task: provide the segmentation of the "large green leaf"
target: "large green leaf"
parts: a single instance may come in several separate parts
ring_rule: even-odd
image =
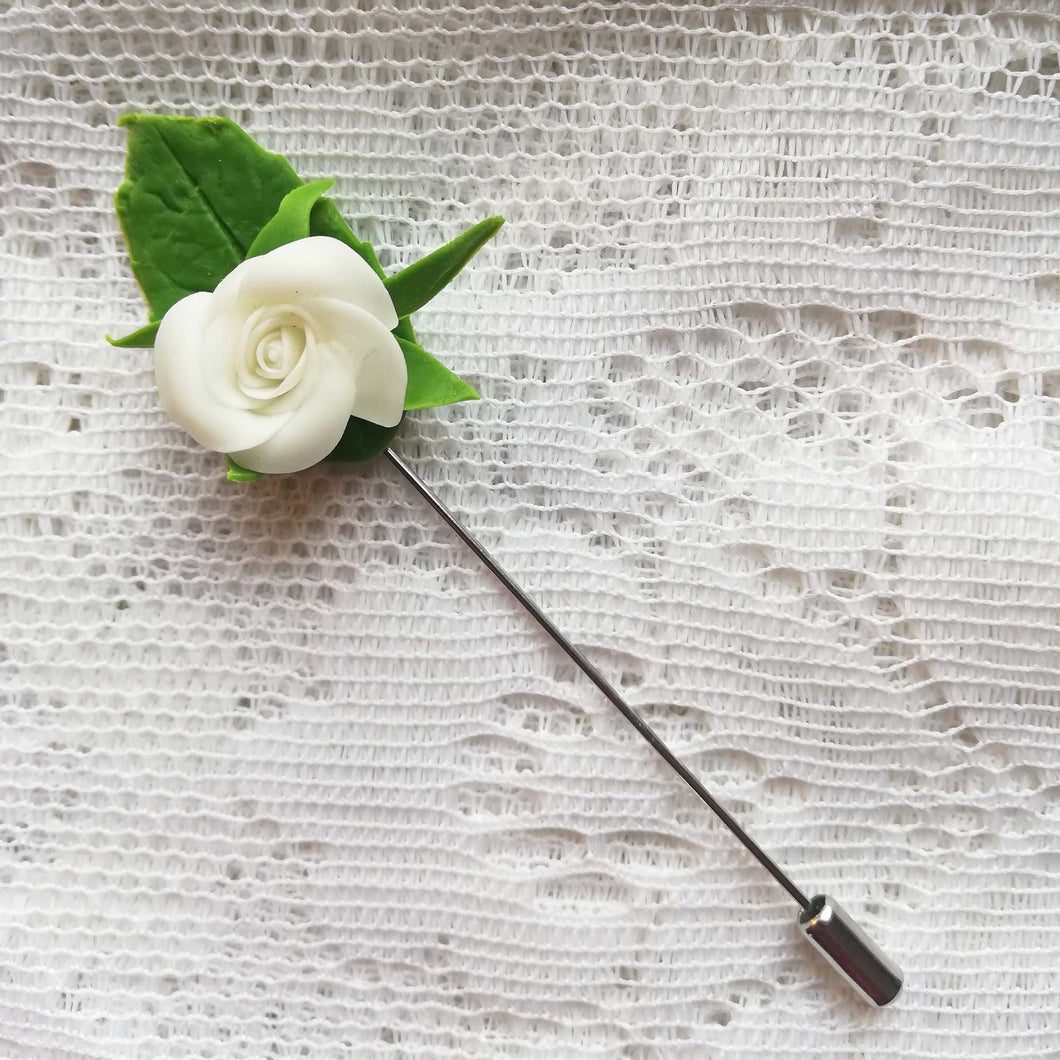
[[[148,303],[152,319],[160,319],[176,301],[196,291],[210,291],[242,260],[260,230],[276,212],[285,194],[302,183],[285,160],[262,149],[233,123],[221,118],[192,119],[134,114],[119,119],[129,134],[125,180],[116,196],[117,214],[129,248],[132,268]]]
[[[478,394],[470,385],[453,373],[421,346],[399,338],[398,341],[404,355],[408,372],[408,381],[404,403],[405,411],[436,407],[479,398]]]
[[[478,223],[457,238],[386,280],[386,285],[399,317],[407,317],[427,303],[448,285],[478,251],[505,223],[502,217],[492,217]]]
[[[245,257],[256,238],[278,211],[285,196],[303,183],[285,158],[264,150],[234,123],[218,116],[199,119],[130,113],[119,120],[129,133],[125,181],[116,194],[117,215],[128,245],[132,267],[148,303],[152,320],[160,319],[173,303],[195,291],[210,291]],[[331,201],[322,198],[312,207],[310,234],[338,237],[363,257],[384,280],[384,274],[370,245],[356,238]]]

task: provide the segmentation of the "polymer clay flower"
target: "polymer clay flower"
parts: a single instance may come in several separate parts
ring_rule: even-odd
[[[297,472],[321,460],[354,461],[369,457],[387,447],[407,412],[478,398],[476,391],[419,345],[410,316],[440,292],[504,223],[500,217],[488,218],[394,275],[386,276],[371,245],[356,236],[325,194],[332,180],[303,183],[285,159],[264,150],[228,119],[131,114],[119,121],[129,132],[126,178],[116,194],[117,215],[151,316],[147,324],[112,344],[123,347],[155,347],[156,383],[164,410],[205,448],[228,453],[228,478],[248,482],[263,474]]]
[[[383,427],[394,427],[401,421],[408,373],[401,347],[391,332],[400,321],[382,280],[359,254],[338,239],[311,235],[237,264],[212,293],[198,292],[181,299],[166,312],[154,340],[156,379],[162,405],[168,415],[205,448],[230,454],[239,466],[262,473],[288,473],[302,470],[324,459],[339,443],[351,415]]]

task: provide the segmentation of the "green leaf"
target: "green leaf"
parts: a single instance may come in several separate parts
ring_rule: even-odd
[[[386,280],[386,285],[399,317],[407,317],[431,300],[455,277],[486,242],[497,232],[504,222],[502,217],[492,217],[477,224],[449,243]]]
[[[328,236],[341,240],[358,253],[373,269],[379,277],[385,281],[386,277],[372,245],[359,239],[342,217],[337,208],[330,199],[322,198],[314,207],[311,214],[310,231],[312,235]]]
[[[152,321],[124,337],[113,339],[109,336],[105,336],[107,342],[113,347],[126,348],[150,348],[154,346],[155,338],[161,321]]]
[[[309,236],[311,211],[323,194],[334,184],[334,180],[324,179],[305,184],[291,191],[283,198],[276,213],[260,231],[246,253],[246,257],[250,258],[264,254],[281,246]]]
[[[235,124],[222,118],[195,119],[134,114],[119,119],[129,133],[125,181],[116,194],[116,209],[129,249],[132,266],[154,318],[160,319],[176,301],[196,291],[211,291],[243,258],[262,227],[274,216],[285,194],[302,183],[285,160],[262,149]]]
[[[227,479],[236,482],[252,482],[262,477],[261,473],[244,468],[235,461],[230,455],[226,455]]]
[[[210,291],[243,259],[260,232],[276,214],[285,196],[303,183],[284,157],[265,151],[236,124],[220,116],[198,119],[159,115],[129,114],[118,120],[129,132],[125,181],[115,197],[118,218],[128,246],[132,268],[150,308],[150,317],[160,320],[175,302],[195,291]],[[371,246],[355,236],[331,200],[322,197],[311,207],[310,234],[336,237],[356,251],[385,282],[386,277]],[[394,333],[414,343],[416,337],[409,322],[403,319]]]
[[[426,409],[479,398],[479,394],[467,383],[449,370],[420,345],[398,338],[408,368],[408,381],[404,403],[404,410]]]
[[[387,447],[400,428],[401,422],[392,427],[383,427],[356,417],[351,417],[337,446],[324,460],[336,462],[351,462],[363,460],[373,456]]]

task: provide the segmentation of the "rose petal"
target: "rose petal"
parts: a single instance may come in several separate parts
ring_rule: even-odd
[[[185,297],[169,309],[159,327],[154,346],[156,381],[162,405],[168,415],[205,448],[221,452],[232,452],[261,444],[285,423],[291,414],[263,415],[226,403],[211,384],[212,369],[225,352],[205,341],[211,326],[213,310],[210,293],[200,292]]]
[[[246,315],[236,307],[219,300],[214,292],[210,316],[202,341],[207,355],[204,359],[204,370],[207,384],[218,402],[234,408],[257,409],[262,403],[243,393],[238,381],[238,361]]]
[[[392,339],[392,347],[374,347],[369,351],[358,372],[357,378],[358,384],[351,415],[385,427],[397,426],[403,416],[405,395],[407,386],[407,370],[402,352],[396,341]]]
[[[356,393],[351,414],[385,427],[395,426],[401,420],[407,383],[407,367],[399,344],[392,334],[372,316],[358,307],[329,298],[309,298],[302,301],[301,306],[313,323],[314,332],[319,342],[348,350],[354,355],[356,368]]]
[[[348,421],[355,394],[355,367],[351,354],[321,345],[313,352],[316,371],[315,379],[306,379],[300,388],[312,387],[296,411],[291,414],[283,427],[262,444],[231,454],[237,463],[250,470],[274,474],[297,472],[319,462],[334,449],[342,435]]]
[[[329,297],[358,305],[367,311],[389,331],[398,325],[398,319],[392,301],[382,281],[367,262],[350,247],[333,237],[311,236],[282,246],[264,255],[249,259],[237,266],[218,286],[216,293],[226,301],[237,292],[241,303],[253,307],[264,304],[288,303],[299,306],[308,297]]]

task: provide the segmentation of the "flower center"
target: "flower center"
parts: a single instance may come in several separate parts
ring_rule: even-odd
[[[290,391],[300,382],[305,373],[307,358],[314,343],[314,337],[310,321],[298,308],[290,305],[261,307],[249,316],[242,331],[236,363],[236,372],[239,388],[247,397],[267,401]]]
[[[266,333],[257,344],[255,352],[259,375],[267,379],[282,379],[287,375],[303,352],[306,344],[306,334],[304,329],[296,324],[285,323]]]

